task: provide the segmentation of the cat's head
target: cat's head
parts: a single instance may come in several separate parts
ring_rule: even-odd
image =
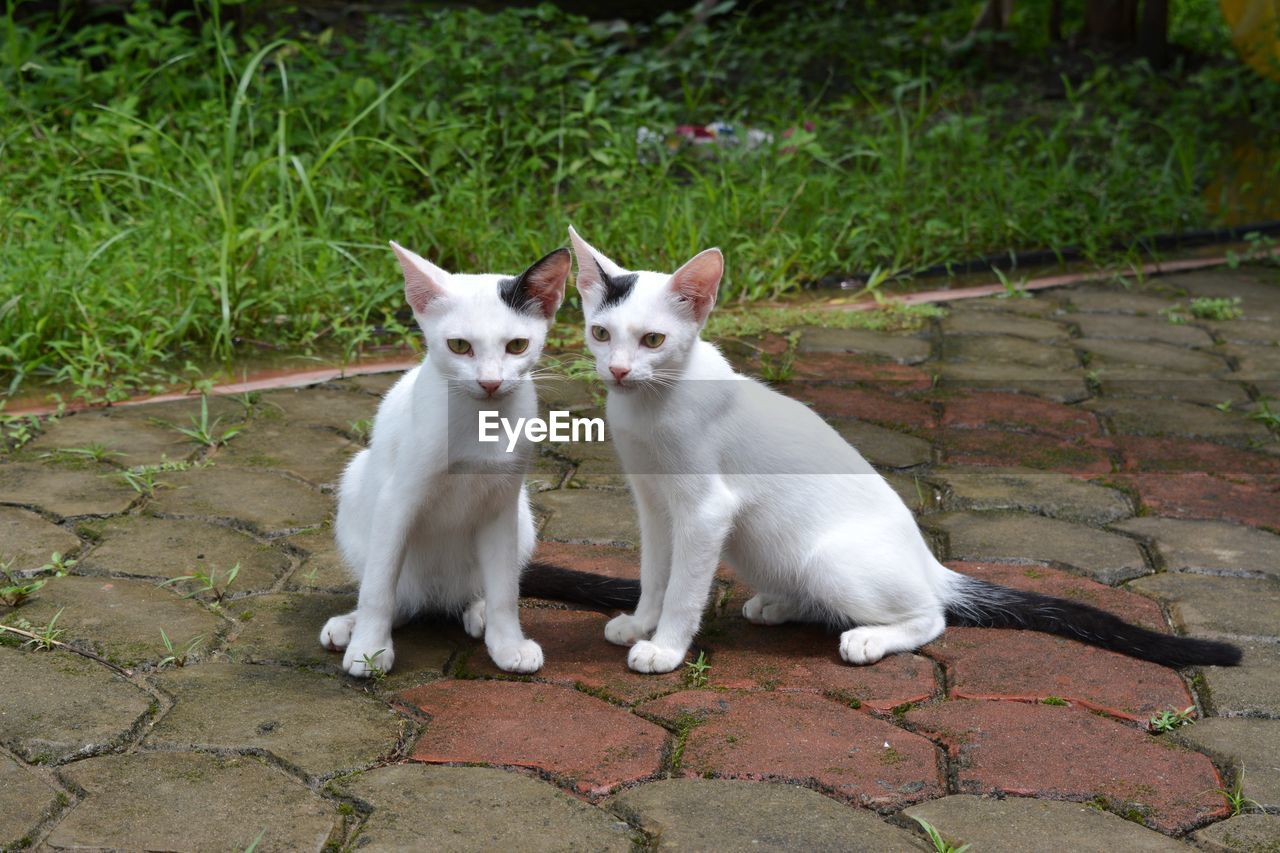
[[[725,265],[720,249],[712,248],[699,253],[673,273],[665,273],[625,270],[586,242],[571,226],[569,231],[577,262],[576,285],[581,295],[587,330],[587,342],[595,358],[597,371],[611,390],[626,390],[669,382],[677,377],[713,306]]]
[[[451,383],[477,399],[502,397],[528,377],[545,344],[546,332],[563,298],[571,260],[569,250],[562,248],[551,252],[517,276],[485,274],[451,274],[394,242],[390,243],[402,267],[405,283],[405,296],[425,336],[432,361]]]

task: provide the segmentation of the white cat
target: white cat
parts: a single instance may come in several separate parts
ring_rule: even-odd
[[[562,300],[571,261],[567,248],[551,252],[517,277],[451,274],[392,242],[404,274],[406,297],[427,341],[427,358],[391,388],[377,411],[370,446],[353,457],[341,480],[335,530],[338,545],[360,588],[356,611],[328,619],[319,636],[323,647],[345,651],[342,668],[356,677],[390,670],[394,662],[391,629],[424,610],[461,611],[466,632],[483,638],[492,661],[503,670],[528,673],[544,663],[539,644],[523,636],[517,612],[520,576],[535,546],[535,531],[523,478],[531,456],[528,441],[506,453],[507,442],[478,443],[478,411],[495,411],[507,419],[536,416],[536,393],[529,376],[543,348],[548,327]]]
[[[947,569],[934,558],[903,501],[857,452],[809,408],[735,372],[718,350],[698,337],[715,301],[725,263],[718,248],[702,251],[672,274],[625,271],[570,230],[590,347],[608,391],[607,422],[636,500],[641,530],[641,595],[634,614],[616,616],[604,628],[608,641],[631,646],[627,665],[639,672],[669,672],[681,664],[699,625],[717,564],[722,560],[758,593],[743,605],[743,615],[754,623],[772,625],[798,619],[827,621],[843,628],[838,651],[851,664],[871,664],[892,653],[913,650],[939,636],[947,624],[1018,627],[1057,633],[1166,665],[1238,662],[1240,651],[1229,644],[1157,634],[1085,605],[978,581]]]

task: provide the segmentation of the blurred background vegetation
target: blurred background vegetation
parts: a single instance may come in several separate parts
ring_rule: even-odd
[[[665,270],[712,243],[729,256],[723,301],[768,299],[824,277],[877,273],[893,288],[927,267],[1022,250],[1075,248],[1090,262],[1136,260],[1148,235],[1207,228],[1269,213],[1239,206],[1280,169],[1280,85],[1250,70],[1235,54],[1216,0],[1171,0],[1158,46],[1144,40],[1142,27],[1109,36],[1086,19],[1099,0],[1000,3],[999,21],[983,20],[984,2],[841,0],[806,2],[446,6],[442,4],[6,2],[0,47],[0,391],[31,393],[49,384],[96,402],[208,374],[210,363],[275,350],[343,359],[409,339],[396,270],[385,241],[400,240],[451,270],[513,272],[564,241],[569,222],[626,265]],[[718,121],[732,125],[739,145],[684,145],[674,129]],[[1243,157],[1256,175],[1233,176]]]

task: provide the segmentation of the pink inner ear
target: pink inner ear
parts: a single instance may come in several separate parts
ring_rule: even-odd
[[[431,302],[445,295],[443,288],[436,277],[442,278],[447,275],[444,271],[412,252],[392,242],[391,246],[401,266],[404,278],[406,299],[414,313],[422,313]]]
[[[723,257],[719,249],[713,248],[701,252],[683,266],[672,275],[670,287],[681,299],[689,304],[696,320],[703,323],[714,305],[724,266]]]
[[[526,292],[539,306],[543,316],[549,319],[554,316],[562,301],[571,264],[571,257],[568,250],[562,249],[553,253],[528,272],[525,277]]]

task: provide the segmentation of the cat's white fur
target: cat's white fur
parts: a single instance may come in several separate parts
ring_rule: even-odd
[[[355,455],[341,479],[335,530],[338,546],[360,589],[356,611],[328,619],[320,634],[320,644],[331,650],[344,650],[343,669],[357,677],[391,669],[394,659],[391,629],[424,610],[461,611],[466,632],[483,640],[494,663],[507,672],[533,672],[543,664],[539,644],[524,637],[518,618],[519,578],[534,549],[535,531],[523,478],[531,455],[527,441],[506,453],[507,444],[476,442],[478,410],[496,410],[506,419],[536,416],[536,394],[529,376],[542,350],[549,322],[562,298],[570,263],[568,251],[560,250],[534,265],[539,301],[529,312],[513,310],[499,296],[500,275],[452,275],[392,242],[404,274],[406,297],[425,336],[428,350],[423,363],[396,383],[378,407],[369,448]],[[445,342],[460,338],[472,344],[470,354],[454,354]],[[527,338],[529,347],[517,356],[506,351],[509,341]]]
[[[800,617],[824,619],[850,628],[840,635],[839,652],[848,663],[870,664],[891,653],[915,649],[943,633],[945,604],[953,598],[957,576],[934,559],[905,503],[857,452],[809,408],[735,372],[716,347],[698,337],[715,300],[724,262],[716,248],[699,254],[673,274],[637,272],[627,297],[608,305],[608,279],[631,275],[570,230],[587,327],[587,340],[608,390],[607,421],[635,497],[641,530],[641,598],[634,613],[616,616],[604,628],[610,642],[631,646],[627,665],[639,672],[669,672],[681,664],[699,625],[717,565],[722,560],[758,593],[743,605],[744,617],[758,624],[777,624]],[[647,333],[666,335],[653,349],[641,343]],[[596,325],[608,331],[607,341],[597,340],[590,330]]]

